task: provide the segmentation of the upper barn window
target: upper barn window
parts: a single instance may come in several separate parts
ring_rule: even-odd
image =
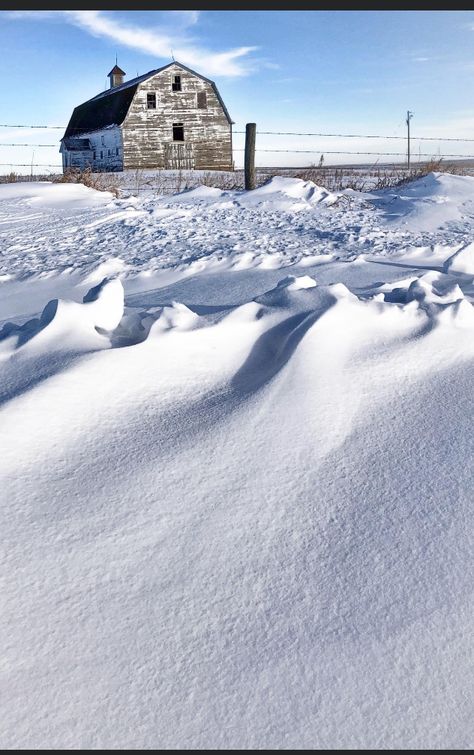
[[[205,91],[201,91],[197,93],[197,108],[202,109],[206,109],[207,107],[207,100],[206,93]]]
[[[173,78],[172,87],[172,91],[181,91],[181,76],[176,74]]]
[[[152,92],[154,93],[147,93],[147,109],[156,109],[156,93]]]
[[[173,141],[184,141],[184,130],[183,123],[174,123],[173,126]]]

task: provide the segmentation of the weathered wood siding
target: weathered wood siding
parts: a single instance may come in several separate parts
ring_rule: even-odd
[[[76,167],[82,169],[90,166],[94,172],[114,172],[123,170],[123,153],[122,132],[119,126],[115,126],[91,132],[81,133],[81,138],[89,139],[92,148],[91,151],[84,151],[78,152],[62,148],[63,166],[63,170],[69,167]]]
[[[92,166],[92,151],[82,150],[84,151],[69,150],[63,149],[62,154],[63,172],[71,168],[78,168],[82,170],[88,166]]]
[[[124,153],[123,169],[144,168],[193,167],[197,169],[229,170],[233,168],[231,126],[210,83],[177,66],[172,66],[139,84],[127,115],[121,127]],[[173,123],[182,123],[184,130],[184,142],[173,141]],[[147,109],[147,93],[156,93],[156,109]],[[197,97],[199,92],[206,92],[206,108],[198,108]],[[181,75],[181,92],[171,91],[175,75]]]

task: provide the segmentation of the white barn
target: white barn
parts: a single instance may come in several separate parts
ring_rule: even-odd
[[[232,147],[232,120],[214,82],[178,62],[174,62],[129,81],[124,81],[125,72],[115,65],[108,75],[110,79],[110,88],[75,108],[61,142],[63,169],[89,167],[96,172],[122,171],[127,169],[172,168],[223,170],[233,170]]]

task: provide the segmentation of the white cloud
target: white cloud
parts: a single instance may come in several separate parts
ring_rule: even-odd
[[[290,76],[286,77],[283,77],[278,79],[274,79],[271,83],[278,84],[286,84],[295,82],[297,80],[296,77]]]
[[[272,70],[279,70],[281,69],[281,65],[276,63],[263,61],[262,64],[263,67]]]
[[[213,75],[234,77],[246,75],[251,69],[250,60],[241,60],[258,48],[254,46],[243,46],[220,52],[210,51],[185,35],[184,28],[198,24],[200,11],[169,11],[166,18],[172,23],[147,28],[118,19],[110,12],[102,11],[22,11],[8,13],[9,18],[19,18],[32,17],[50,20],[58,17],[66,21],[96,37],[103,37],[125,46],[169,61],[172,53],[175,59],[208,75]]]
[[[9,11],[5,12],[5,17],[13,20],[17,19],[34,18],[51,18],[58,17],[58,14],[63,12],[61,11],[31,11],[24,10],[20,11]]]
[[[194,25],[198,22],[201,12],[196,10],[178,10],[176,11],[167,11],[168,15],[175,21],[185,27]]]

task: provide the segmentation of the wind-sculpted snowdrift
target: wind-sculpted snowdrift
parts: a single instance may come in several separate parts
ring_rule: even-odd
[[[103,276],[119,273],[127,292],[149,289],[186,276],[225,269],[280,268],[296,265],[313,265],[335,259],[350,260],[367,254],[382,259],[419,255],[421,249],[440,250],[436,264],[450,264],[444,271],[474,275],[472,244],[474,225],[473,177],[434,173],[396,188],[363,193],[349,190],[332,193],[312,181],[276,176],[253,191],[224,190],[203,186],[171,196],[161,196],[144,191],[135,197],[114,199],[111,195],[74,184],[25,183],[0,185],[0,249],[4,251],[0,273],[0,319],[11,317],[18,301],[25,305],[22,282],[28,280],[30,309],[20,312],[28,317],[59,290],[64,297],[73,296],[76,286],[97,275],[99,282]],[[428,265],[434,262],[434,253],[429,253]]]
[[[145,308],[125,307],[121,281],[106,278],[79,302],[57,300],[48,304],[37,322],[5,326],[1,334],[3,402],[1,413],[3,506],[1,510],[5,579],[1,630],[5,695],[1,740],[5,748],[260,748],[469,747],[473,736],[469,694],[472,504],[474,311],[453,276],[436,271],[375,287],[359,296],[341,283],[320,286],[312,276],[284,276],[277,286],[242,305],[200,315],[181,303]]]

